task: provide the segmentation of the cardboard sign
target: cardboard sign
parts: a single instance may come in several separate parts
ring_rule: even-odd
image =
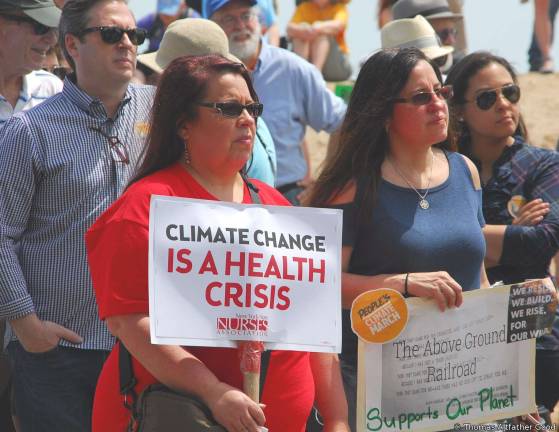
[[[484,423],[535,411],[534,371],[535,363],[535,337],[549,332],[557,302],[556,294],[550,279],[463,293],[464,301],[461,307],[440,312],[434,302],[419,298],[408,299],[409,318],[407,326],[397,338],[385,344],[372,344],[359,341],[358,404],[357,421],[358,431],[437,431],[448,430],[465,423]]]
[[[341,351],[341,250],[342,212],[338,210],[238,204],[181,198],[152,196],[150,213],[149,274],[149,293],[152,343],[203,346],[234,347],[239,340],[257,340],[265,342],[269,349],[335,352]]]

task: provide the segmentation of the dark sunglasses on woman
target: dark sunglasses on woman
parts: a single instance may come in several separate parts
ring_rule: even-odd
[[[137,46],[143,44],[147,36],[147,30],[140,28],[132,28],[126,29],[115,26],[98,26],[87,28],[80,32],[80,35],[84,35],[88,33],[99,32],[102,40],[108,44],[115,44],[120,42],[125,33],[127,35],[132,44]]]
[[[432,90],[434,92],[420,92],[413,95],[409,98],[396,98],[391,100],[395,103],[410,103],[419,106],[429,104],[433,100],[433,96],[436,96],[440,100],[447,100],[451,98],[453,94],[452,86],[448,85]]]
[[[500,88],[487,90],[481,92],[476,96],[475,100],[477,107],[481,110],[485,111],[490,109],[496,102],[499,95],[501,95],[507,99],[511,103],[515,104],[519,101],[521,93],[518,85],[514,84],[509,84]],[[471,102],[470,100],[465,102]]]
[[[50,30],[57,31],[57,28],[50,27],[38,22],[31,18],[26,16],[22,16],[6,14],[0,14],[4,19],[15,22],[21,22],[30,24],[32,27],[35,35],[40,36],[47,34]]]
[[[204,107],[216,109],[216,111],[224,117],[231,118],[238,118],[242,113],[242,111],[246,109],[250,116],[254,118],[258,118],[262,114],[263,110],[263,104],[254,102],[244,105],[238,102],[220,102],[216,103],[208,102],[202,102],[197,105]]]

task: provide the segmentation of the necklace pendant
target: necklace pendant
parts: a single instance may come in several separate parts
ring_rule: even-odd
[[[424,198],[419,201],[419,205],[423,210],[427,210],[430,206],[429,202]]]

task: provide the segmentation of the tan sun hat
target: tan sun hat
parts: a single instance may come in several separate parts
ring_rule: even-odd
[[[158,51],[146,54],[139,55],[137,59],[138,61],[158,73],[162,73],[165,68],[175,59],[179,57],[191,55],[200,55],[217,54],[237,63],[241,63],[241,61],[229,53],[229,48],[228,39],[221,27],[212,21],[204,19],[192,18],[184,18],[186,19],[177,20],[170,24],[166,30],[161,41]]]
[[[410,48],[412,47],[419,48],[428,58],[433,59],[447,55],[454,51],[453,46],[443,46],[434,29],[423,16],[417,15],[415,18],[395,20],[386,24],[381,30],[381,43],[383,49],[396,48]]]

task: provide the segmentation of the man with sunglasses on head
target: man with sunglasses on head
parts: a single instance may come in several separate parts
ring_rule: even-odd
[[[136,28],[136,21],[124,0],[68,0],[65,5],[60,20],[59,44],[74,73],[65,78],[63,91],[31,110],[14,115],[0,131],[0,319],[8,320],[13,331],[7,350],[14,369],[14,400],[22,431],[48,431],[81,432],[90,430],[92,403],[98,375],[114,340],[99,318],[87,264],[84,233],[95,220],[123,191],[132,175],[142,151],[154,94],[153,87],[130,85],[135,68],[137,47],[145,40],[145,31]]]
[[[256,0],[203,0],[203,15],[219,24],[228,36],[230,52],[241,60],[251,72],[254,86],[265,108],[262,115],[272,135],[276,148],[277,164],[276,187],[292,204],[299,205],[302,194],[310,182],[310,171],[303,144],[307,125],[318,131],[335,132],[340,126],[346,111],[346,106],[343,100],[328,90],[320,72],[311,64],[295,54],[288,51],[268,44],[262,40]]]
[[[62,82],[52,74],[41,70],[42,64],[46,57],[47,53],[56,43],[58,22],[60,17],[60,10],[56,8],[52,0],[0,0],[0,127],[16,112],[29,109],[62,90]]]

